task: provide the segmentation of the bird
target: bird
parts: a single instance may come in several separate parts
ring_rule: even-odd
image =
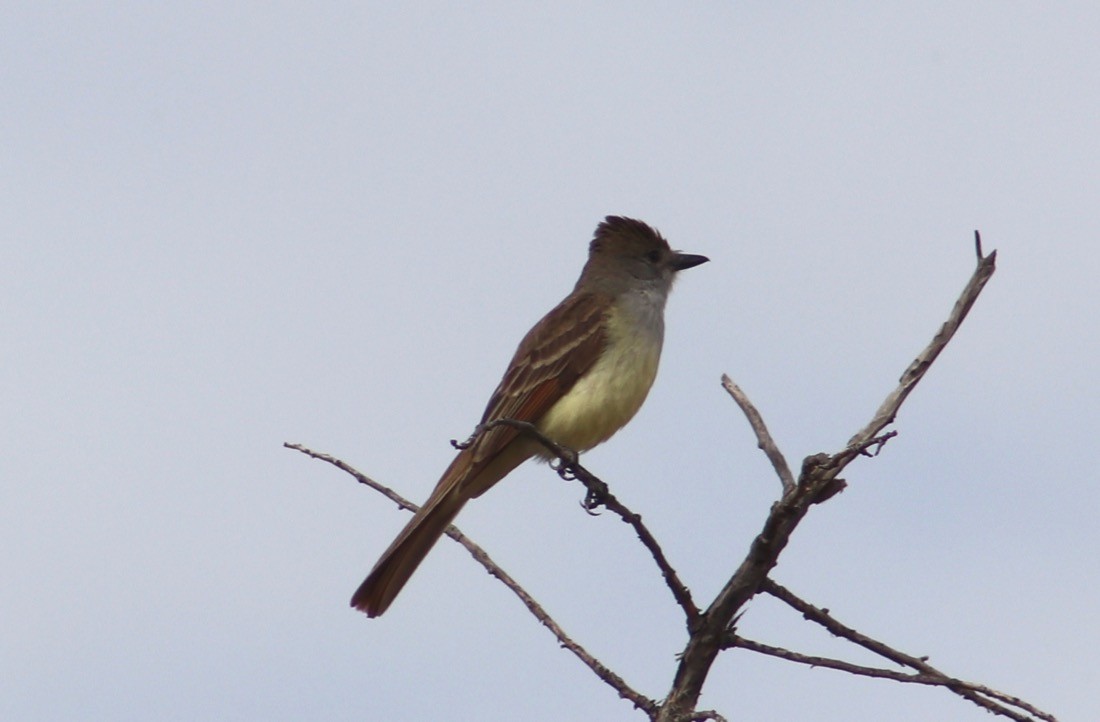
[[[587,451],[608,439],[634,417],[646,398],[656,376],[663,343],[665,303],[678,273],[709,261],[707,257],[673,250],[659,232],[640,220],[611,215],[600,222],[589,244],[588,258],[572,291],[525,334],[482,415],[479,433],[454,458],[423,505],[385,551],[351,598],[351,606],[374,618],[385,612],[466,502],[478,497],[531,457],[547,460],[553,456],[539,441],[515,426],[497,425],[485,430],[485,425],[502,418],[531,423],[546,437],[575,452]]]

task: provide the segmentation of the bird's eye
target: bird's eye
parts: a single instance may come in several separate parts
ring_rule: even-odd
[[[655,264],[659,262],[661,258],[661,254],[659,250],[653,250],[648,253],[646,257],[651,262]]]

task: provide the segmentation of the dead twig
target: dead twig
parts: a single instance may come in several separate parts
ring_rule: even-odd
[[[722,374],[721,381],[724,388],[739,406],[746,417],[757,438],[758,446],[765,454],[771,463],[782,484],[783,495],[792,492],[796,486],[794,477],[786,460],[771,436],[763,419],[759,412],[739,386],[728,376],[728,375]]]
[[[762,649],[767,646],[749,642],[733,634],[737,641],[733,646],[748,648],[753,646],[761,647],[753,650],[803,663],[840,669],[856,674],[894,679],[898,681],[943,686],[985,709],[1021,722],[1038,719],[1048,722],[1058,722],[1053,716],[1016,697],[987,687],[948,676],[928,663],[926,657],[917,657],[904,653],[837,621],[827,609],[817,607],[804,600],[770,578],[761,583],[760,591],[778,599],[802,614],[804,618],[822,626],[833,635],[849,641],[899,665],[918,670],[916,675],[855,665],[844,662],[811,658],[786,650],[779,650],[785,654],[775,653],[779,648]],[[1027,714],[1008,709],[1005,705],[1022,710]]]
[[[491,558],[482,548],[467,537],[453,524],[444,531],[446,535],[463,546],[488,573],[499,580],[520,599],[537,620],[554,634],[561,646],[574,654],[602,680],[617,691],[620,697],[629,701],[652,718],[658,703],[633,689],[620,677],[609,669],[569,636],[535,599]],[[342,461],[327,454],[317,452],[299,444],[284,443],[284,447],[296,450],[313,458],[329,463],[350,474],[359,482],[377,491],[396,503],[401,508],[415,513],[419,507],[388,487],[373,480]]]
[[[697,624],[701,613],[694,601],[690,592],[668,560],[656,538],[644,523],[641,516],[631,510],[610,492],[608,485],[580,464],[576,452],[563,446],[541,433],[532,423],[510,419],[499,419],[478,428],[472,438],[499,425],[511,426],[537,440],[557,458],[556,472],[564,479],[580,481],[588,490],[582,506],[590,512],[599,506],[603,506],[633,528],[636,535],[652,556],[675,600],[684,612],[688,629],[693,629]]]
[[[927,372],[931,365],[951,340],[994,272],[996,263],[996,250],[987,256],[983,256],[979,231],[975,231],[977,259],[977,266],[963,291],[957,300],[948,318],[927,346],[917,356],[900,377],[898,386],[886,397],[870,422],[850,439],[845,453],[857,453],[856,449],[878,434],[881,430],[894,421],[901,405]]]

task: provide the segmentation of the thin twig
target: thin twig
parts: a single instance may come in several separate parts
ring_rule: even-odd
[[[760,590],[789,605],[805,618],[822,626],[835,636],[841,637],[897,664],[914,669],[930,680],[918,679],[898,680],[932,684],[947,687],[957,694],[990,711],[1023,721],[1036,718],[1049,722],[1057,722],[1053,716],[1014,696],[980,685],[968,682],[949,676],[927,663],[927,658],[913,656],[897,650],[850,627],[839,622],[825,609],[817,607],[803,600],[786,588],[769,578],[760,585]],[[991,699],[1013,706],[1025,711],[1028,715],[1022,715],[995,703]]]
[[[479,428],[474,436],[500,425],[511,426],[537,440],[556,456],[558,463],[556,470],[563,479],[580,481],[588,490],[584,505],[589,512],[597,506],[602,506],[618,516],[633,528],[637,536],[652,556],[674,598],[685,614],[688,630],[695,629],[701,613],[694,601],[690,592],[668,560],[656,538],[644,523],[641,516],[631,510],[609,491],[608,485],[580,464],[576,452],[559,444],[543,434],[533,424],[512,419],[498,419]]]
[[[754,641],[730,631],[724,648],[739,648],[810,666],[828,668],[863,676],[888,679],[899,682],[935,685],[943,684],[944,680],[938,677],[904,672],[855,664],[830,658],[808,655]]]
[[[910,673],[855,664],[830,658],[807,655],[754,641],[731,633],[726,646],[730,648],[740,648],[797,663],[841,671],[856,675],[908,683],[947,687],[956,692],[960,689],[968,689],[979,695],[990,697],[1028,711],[1032,716],[1022,714],[992,702],[991,706],[983,705],[987,710],[1021,722],[1031,722],[1036,719],[1055,720],[1023,701],[984,686],[945,676],[941,674],[921,673]]]
[[[900,377],[898,386],[887,396],[869,423],[850,439],[845,453],[859,453],[853,449],[864,444],[894,420],[901,406],[909,394],[924,376],[932,364],[953,337],[995,270],[996,250],[986,256],[982,256],[980,236],[976,230],[977,266],[962,293],[956,302],[947,320],[931,341],[914,360]]]
[[[571,638],[530,594],[496,563],[489,556],[482,548],[467,537],[455,525],[449,525],[445,531],[446,535],[463,546],[488,573],[498,579],[519,598],[533,615],[556,636],[561,646],[574,654],[602,680],[617,691],[620,697],[629,701],[652,717],[656,713],[657,703],[636,691]],[[314,451],[299,444],[284,443],[284,447],[296,450],[313,458],[327,462],[352,475],[358,481],[381,493],[403,509],[415,512],[419,507],[391,489],[368,477],[341,460],[326,454]]]
[[[620,697],[629,701],[637,708],[642,710],[651,717],[656,713],[657,702],[643,695],[632,688],[619,676],[599,661],[578,643],[574,641],[537,601],[506,572],[490,558],[480,546],[470,540],[452,525],[455,534],[447,534],[464,546],[479,563],[490,573],[516,594],[536,619],[556,636],[561,646],[574,654],[602,680],[616,691]]]
[[[283,447],[296,450],[311,457],[328,463],[353,476],[358,482],[367,486],[380,493],[398,505],[399,509],[409,511],[414,513],[419,509],[419,505],[413,503],[391,489],[363,474],[342,460],[327,454],[315,451],[297,443],[284,442]]]
[[[765,454],[770,461],[781,482],[784,496],[793,491],[796,485],[794,477],[786,460],[771,436],[762,417],[757,409],[737,384],[728,375],[723,374],[721,378],[722,385],[742,410],[755,434],[758,442],[758,446]]]

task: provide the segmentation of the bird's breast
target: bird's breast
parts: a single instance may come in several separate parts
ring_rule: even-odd
[[[564,445],[578,451],[590,449],[608,439],[635,415],[645,400],[657,374],[663,340],[662,308],[655,309],[656,313],[636,313],[637,309],[619,307],[607,316],[607,343],[602,353],[587,373],[583,374],[569,391],[543,416],[538,425],[542,432]]]

